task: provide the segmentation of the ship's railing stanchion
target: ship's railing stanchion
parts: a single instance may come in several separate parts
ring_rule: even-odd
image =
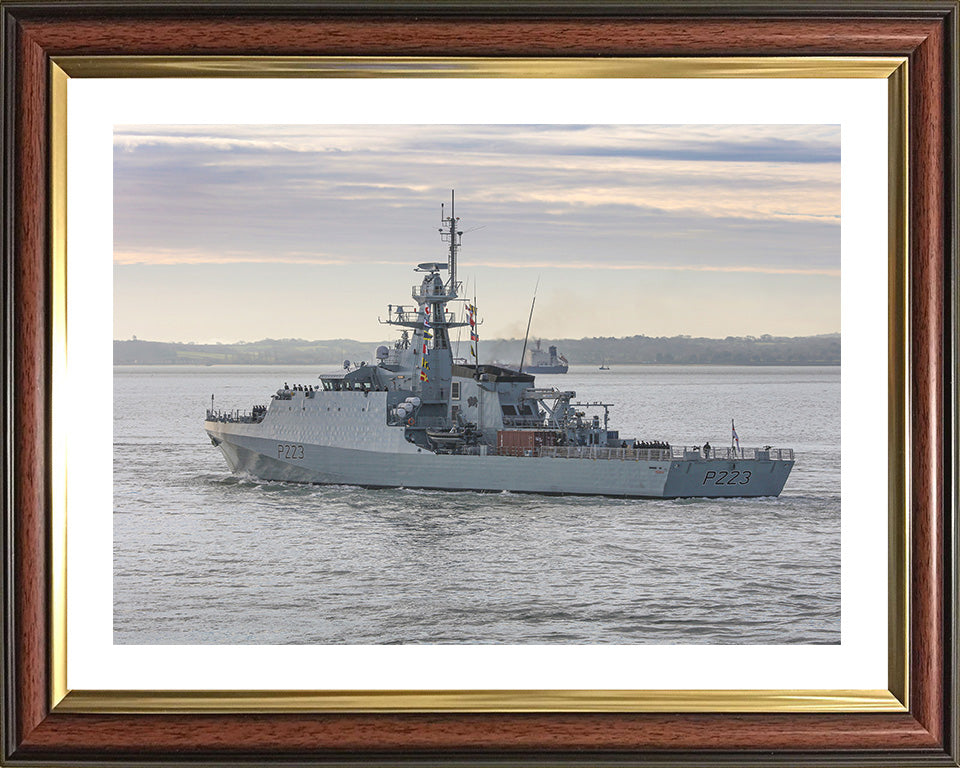
[[[657,461],[690,460],[691,454],[700,459],[706,458],[703,449],[695,450],[691,447],[649,448],[616,448],[597,446],[545,446],[534,449],[533,454],[511,453],[511,449],[503,448],[499,449],[499,455],[532,455],[544,458],[564,458],[604,460]],[[778,461],[789,461],[794,459],[793,449],[776,449],[772,448],[763,450],[752,448],[737,449],[711,447],[709,459],[736,460],[768,459]]]

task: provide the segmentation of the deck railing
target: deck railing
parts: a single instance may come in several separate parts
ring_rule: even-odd
[[[229,411],[225,411],[217,409],[206,409],[206,420],[227,423],[249,423],[253,424],[262,422],[266,413],[266,406],[255,407],[253,412],[242,411],[238,410]]]
[[[640,461],[655,461],[670,460],[672,452],[668,449],[602,447],[598,446],[547,446],[537,449],[538,455],[542,457]]]
[[[702,447],[698,449],[686,448],[672,448],[674,458],[696,458],[696,455],[688,456],[691,452],[695,454],[699,453],[700,457],[731,460],[754,459],[794,461],[794,449],[769,447],[759,448],[736,448],[724,447],[720,448],[710,447],[708,451]]]
[[[771,448],[715,449],[711,447],[708,454],[702,447],[638,448],[639,449],[595,446],[546,446],[529,448],[488,446],[485,455],[494,456],[505,456],[547,458],[565,458],[599,460],[644,461],[668,461],[677,460],[692,461],[708,459],[733,460],[756,459],[778,461],[794,461],[794,450],[787,448]],[[462,449],[462,453],[475,454],[482,453],[478,445]]]

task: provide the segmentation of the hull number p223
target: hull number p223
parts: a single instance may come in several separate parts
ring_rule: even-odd
[[[283,459],[304,459],[304,449],[303,445],[297,444],[284,444],[280,443],[278,446],[278,458]]]
[[[714,485],[744,485],[750,483],[751,471],[739,471],[735,470],[727,471],[711,471],[706,472],[702,485],[705,485],[712,480]]]

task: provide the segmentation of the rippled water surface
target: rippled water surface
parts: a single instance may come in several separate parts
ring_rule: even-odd
[[[233,475],[202,429],[204,409],[215,392],[217,406],[245,408],[264,402],[282,381],[312,383],[322,367],[115,367],[114,468],[114,640],[126,644],[613,643],[779,644],[840,642],[840,368],[775,368],[622,366],[606,372],[575,366],[567,376],[538,376],[538,385],[575,389],[582,399],[612,401],[611,426],[625,436],[683,444],[729,444],[731,416],[744,446],[773,444],[797,449],[798,462],[779,499],[689,500],[669,501],[297,486]]]

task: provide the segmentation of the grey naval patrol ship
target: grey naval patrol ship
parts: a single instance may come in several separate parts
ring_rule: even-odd
[[[416,267],[423,280],[412,288],[413,304],[390,306],[384,323],[401,329],[393,348],[378,347],[375,365],[365,363],[334,375],[320,375],[318,383],[283,387],[251,412],[208,410],[204,427],[214,446],[220,448],[231,470],[274,481],[363,486],[666,498],[695,497],[754,497],[779,495],[795,462],[791,448],[712,448],[708,445],[684,447],[624,436],[609,428],[610,403],[578,401],[574,391],[535,386],[535,376],[496,365],[479,365],[476,308],[461,296],[456,270],[462,232],[452,204],[448,218],[441,214],[441,237],[448,245],[447,262],[423,262]],[[470,327],[473,363],[453,358],[451,347],[451,329]]]

